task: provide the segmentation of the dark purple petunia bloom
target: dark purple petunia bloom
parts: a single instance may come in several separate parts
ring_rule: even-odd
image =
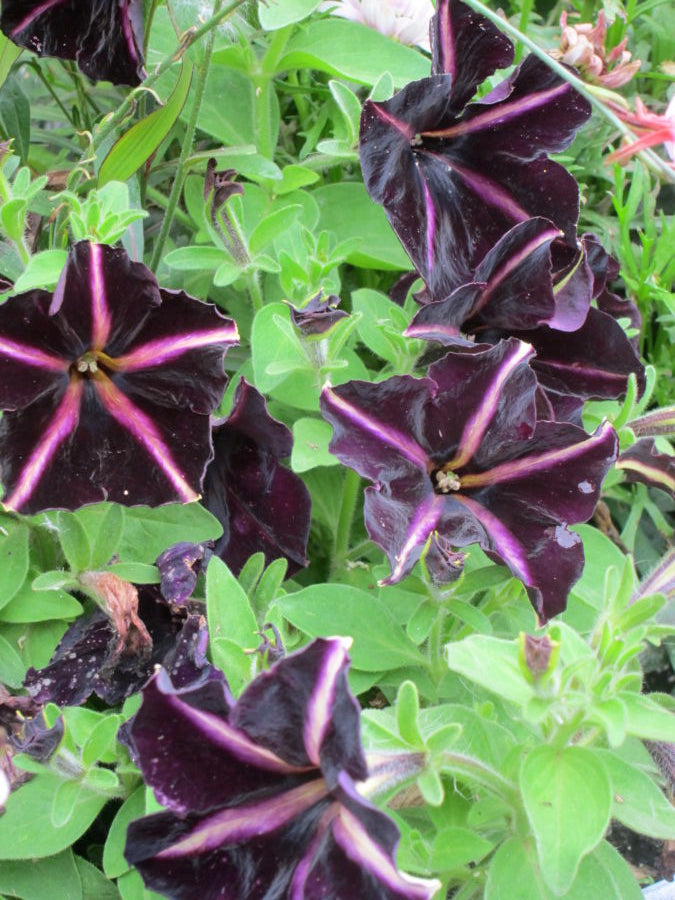
[[[514,226],[533,217],[544,217],[554,224],[571,248],[575,248],[578,213],[578,188],[575,180],[563,167],[549,159],[547,153],[563,151],[590,115],[590,105],[570,86],[533,55],[529,57],[488,95],[466,106],[480,80],[511,61],[512,48],[490,23],[455,0],[442,4],[432,25],[432,35],[447,26],[448,38],[435,41],[434,71],[450,72],[411,83],[385,103],[365,102],[361,119],[360,152],[365,184],[374,200],[383,205],[388,218],[434,300],[444,299],[456,288],[473,280],[474,269],[502,236]]]
[[[0,408],[6,411],[0,423],[0,474],[5,490],[4,507],[28,514],[54,507],[74,508],[103,499],[129,505],[195,500],[199,495],[205,468],[212,455],[210,414],[220,401],[227,380],[223,367],[224,352],[238,340],[236,325],[211,306],[182,293],[159,289],[151,270],[130,260],[124,250],[82,241],[73,248],[54,295],[37,289],[11,298],[0,308]]]
[[[181,606],[191,597],[196,586],[199,574],[204,573],[211,553],[206,544],[197,544],[186,542],[180,542],[162,552],[156,561],[160,576],[160,588],[162,596],[172,605]]]
[[[435,341],[448,346],[461,344],[460,331],[490,345],[511,335],[532,344],[537,354],[531,363],[546,394],[549,412],[542,412],[539,417],[566,421],[576,419],[585,398],[616,399],[624,395],[630,373],[635,374],[640,393],[644,386],[644,370],[633,345],[615,318],[626,317],[639,326],[637,308],[608,291],[607,281],[616,274],[615,263],[592,235],[585,235],[567,273],[560,270],[552,277],[551,253],[556,239],[555,229],[544,219],[531,219],[510,230],[481,261],[474,275],[474,281],[458,288],[443,300],[426,303],[416,315],[406,331],[407,336]],[[593,298],[603,309],[589,305]],[[559,244],[556,255],[561,256]]]
[[[552,244],[560,239],[562,233],[549,221],[542,218],[532,218],[511,228],[485,256],[476,269],[471,282],[456,289],[445,299],[426,303],[416,315],[406,331],[406,335],[448,343],[461,332],[480,335],[485,329],[496,328],[521,331],[544,324],[563,331],[574,331],[582,325],[588,313],[591,299],[592,276],[580,252],[573,261],[571,274],[561,269],[553,279]]]
[[[292,435],[287,427],[269,415],[264,397],[243,378],[236,388],[232,409],[227,418],[214,426],[213,433],[215,456],[207,471],[204,483],[204,504],[223,526],[224,534],[216,543],[214,550],[235,573],[239,572],[249,556],[256,552],[264,552],[267,564],[276,558],[284,557],[289,561],[289,575],[307,564],[306,553],[311,517],[311,497],[301,478],[280,463],[281,459],[290,456],[292,448]]]
[[[234,703],[225,685],[214,680],[178,691],[162,669],[143,690],[143,703],[130,728],[132,754],[157,797],[169,810],[132,822],[127,833],[126,859],[137,867],[149,889],[176,900],[319,900],[342,897],[352,900],[428,900],[439,884],[408,878],[397,871],[394,860],[399,833],[392,821],[358,794],[353,784],[368,775],[360,740],[360,710],[346,683],[348,640],[338,638],[316,640],[257,677]]]
[[[607,469],[616,457],[617,441],[613,428],[605,422],[592,436],[570,423],[536,422],[536,378],[528,363],[534,352],[529,345],[511,338],[490,348],[475,346],[468,352],[453,352],[430,367],[427,378],[394,377],[377,384],[355,381],[322,391],[322,414],[333,425],[332,453],[376,484],[365,491],[365,521],[371,538],[386,551],[392,570],[385,583],[395,583],[411,570],[430,537],[437,532],[457,549],[476,542],[496,561],[507,565],[523,582],[541,622],[564,610],[568,592],[584,568],[581,539],[566,526],[588,520],[593,513]]]
[[[139,84],[144,76],[143,62],[143,41],[144,25],[142,0],[2,0],[1,29],[14,43],[35,52],[40,56],[50,56],[75,60],[82,71],[94,81],[103,80],[134,86]]]

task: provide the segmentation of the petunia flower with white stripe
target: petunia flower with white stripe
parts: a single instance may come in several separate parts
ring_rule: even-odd
[[[237,325],[214,307],[181,293],[160,289],[152,273],[142,264],[131,261],[123,249],[82,241],[72,248],[54,295],[38,289],[10,298],[0,309],[0,409],[5,411],[0,422],[0,479],[5,491],[2,501],[6,509],[30,514],[50,508],[72,508],[106,499],[127,505],[193,501],[199,497],[205,470],[212,454],[210,414],[220,401],[227,380],[222,362],[227,348],[238,341]]]
[[[399,872],[394,861],[399,834],[391,819],[361,796],[354,785],[369,775],[360,740],[360,709],[347,684],[349,638],[318,639],[259,675],[234,703],[225,683],[201,680],[181,690],[175,687],[163,669],[143,688],[143,704],[130,725],[131,753],[157,800],[168,809],[132,822],[127,831],[126,860],[137,867],[148,889],[175,900],[317,900],[342,897],[352,900],[429,900],[441,885],[435,881],[412,878]]]
[[[531,345],[512,338],[493,346],[477,345],[452,352],[430,367],[427,377],[395,376],[377,384],[355,381],[322,390],[321,414],[334,427],[330,452],[375,484],[365,490],[365,523],[371,537],[387,554],[392,571],[385,584],[397,582],[410,572],[431,537],[437,534],[456,550],[477,542],[493,560],[507,565],[524,584],[541,623],[564,609],[570,588],[581,575],[584,559],[581,539],[566,526],[590,519],[599,497],[602,481],[617,453],[617,438],[612,426],[605,422],[590,436],[576,425],[537,420],[535,404],[536,378],[528,363],[534,354]]]

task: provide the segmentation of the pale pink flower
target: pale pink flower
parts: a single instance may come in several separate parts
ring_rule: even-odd
[[[639,135],[638,139],[622,147],[608,156],[606,161],[623,163],[642,150],[663,143],[666,151],[671,160],[675,163],[675,95],[673,95],[664,113],[658,114],[651,112],[638,96],[635,101],[635,112],[627,111],[618,105],[610,102],[610,106],[617,116],[629,125],[634,132]]]
[[[590,23],[568,24],[567,13],[563,12],[560,19],[561,35],[559,50],[550,51],[550,55],[569,65],[576,67],[585,80],[613,90],[627,83],[641,67],[640,60],[631,61],[631,53],[626,50],[627,38],[607,53],[605,45],[607,29],[604,11],[599,11],[596,25]]]
[[[416,45],[428,51],[430,47],[429,40],[429,22],[435,10],[430,0],[327,0],[318,8],[330,11],[335,15],[364,24],[407,45]]]

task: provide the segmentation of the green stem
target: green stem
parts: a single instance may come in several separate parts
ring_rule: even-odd
[[[204,56],[198,67],[196,82],[194,86],[194,97],[178,162],[176,173],[168,199],[166,211],[158,238],[153,249],[153,253],[150,268],[156,272],[160,261],[164,246],[172,225],[175,212],[182,191],[187,169],[186,164],[191,152],[195,132],[208,77],[215,38],[215,28],[208,33],[205,49]],[[210,21],[215,20],[222,0],[214,0],[214,14]]]
[[[342,564],[348,552],[352,526],[360,485],[360,476],[353,470],[347,467],[343,486],[342,499],[336,531],[331,568],[331,575],[335,573]]]
[[[187,49],[207,34],[212,33],[214,29],[240,6],[248,0],[233,0],[229,4],[215,12],[204,24],[185,33],[181,41],[174,50],[163,59],[154,72],[150,73],[138,90],[142,91],[151,88],[168,69],[186,53]],[[109,137],[127,116],[132,112],[135,105],[136,90],[129,93],[115,112],[105,119],[95,135],[95,146],[99,145]]]
[[[479,784],[504,800],[508,805],[517,810],[522,806],[517,786],[498,772],[478,759],[459,753],[445,752],[439,757],[442,761],[441,770],[455,776],[463,777],[473,783]]]
[[[249,294],[254,312],[255,313],[259,312],[262,308],[264,304],[264,300],[261,287],[259,271],[255,270],[249,274],[248,281]]]
[[[571,85],[606,119],[622,134],[632,141],[637,140],[637,136],[605,103],[601,98],[602,89],[596,89],[590,86],[559,62],[551,57],[548,53],[520,30],[478,0],[465,0],[467,5],[487,18],[501,30],[523,44],[561,78]],[[636,153],[649,168],[655,170],[671,182],[675,182],[675,173],[666,162],[651,150],[645,149]]]

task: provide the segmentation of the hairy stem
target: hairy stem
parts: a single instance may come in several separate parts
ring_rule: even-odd
[[[343,484],[342,501],[336,531],[331,569],[333,574],[343,563],[347,555],[351,533],[352,524],[357,502],[360,484],[360,476],[353,470],[347,467]]]
[[[204,56],[198,67],[196,82],[194,88],[193,102],[178,162],[175,178],[173,182],[160,232],[154,247],[151,263],[151,269],[156,272],[160,261],[164,246],[172,225],[175,212],[182,190],[187,171],[186,164],[191,152],[194,137],[208,76],[215,38],[215,29],[212,28],[207,37]],[[214,14],[211,20],[217,19],[218,10],[221,4],[221,0],[214,0]]]

